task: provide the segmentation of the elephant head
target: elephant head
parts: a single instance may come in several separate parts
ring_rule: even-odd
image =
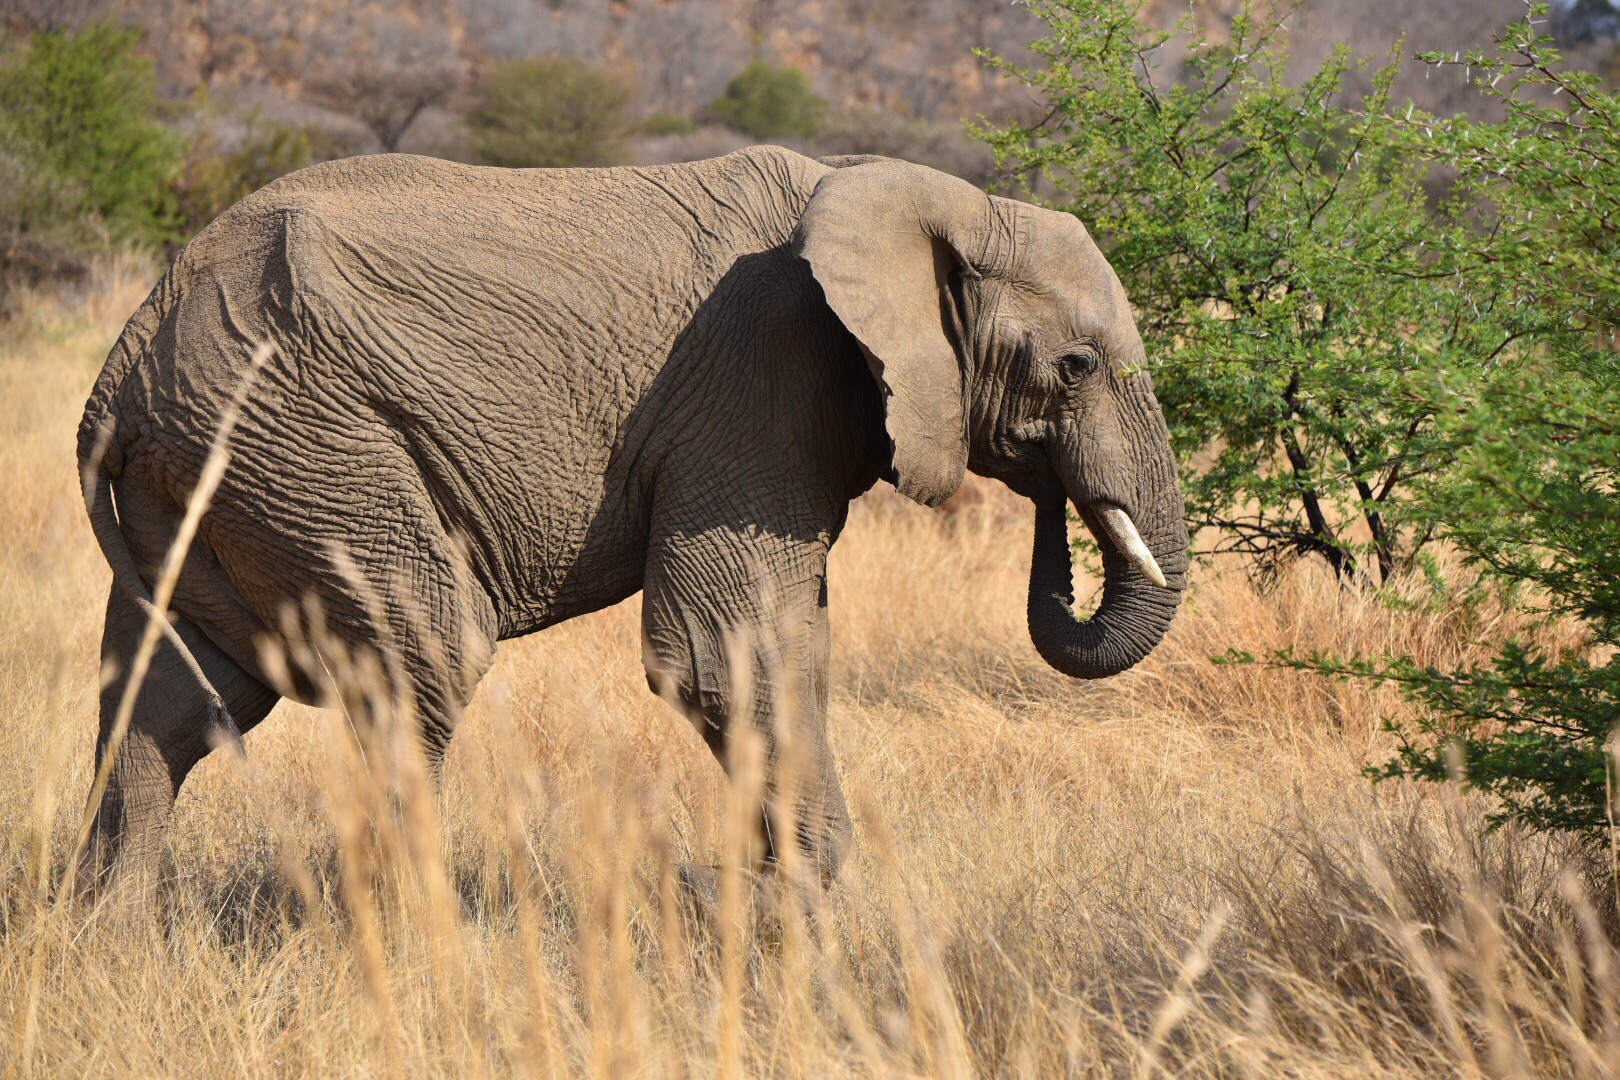
[[[807,261],[833,312],[857,340],[883,393],[892,457],[890,477],[901,492],[924,505],[938,505],[959,487],[966,469],[1002,480],[1037,505],[1028,615],[1032,641],[1047,663],[1072,677],[1103,678],[1127,669],[1147,655],[1168,631],[1185,584],[1187,537],[1169,434],[1145,370],[1143,347],[1119,279],[1082,225],[1072,216],[990,196],[944,173],[897,161],[873,161],[831,171],[819,181],[797,227],[794,249]],[[1089,621],[1075,619],[1064,501],[1072,504],[1103,550],[1104,597]]]

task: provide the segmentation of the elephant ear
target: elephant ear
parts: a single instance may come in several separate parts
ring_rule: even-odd
[[[951,341],[949,277],[953,270],[977,274],[970,259],[983,256],[992,212],[989,197],[966,182],[931,169],[900,161],[884,160],[853,165],[828,173],[816,186],[794,236],[794,251],[807,261],[831,308],[859,343],[884,394],[887,431],[891,441],[895,485],[900,492],[924,505],[936,506],[958,490],[967,465],[966,362]]]

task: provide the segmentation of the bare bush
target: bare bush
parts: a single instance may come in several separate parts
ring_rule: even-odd
[[[455,92],[461,80],[460,64],[441,22],[376,14],[356,19],[322,42],[307,87],[312,96],[327,105],[362,121],[387,153],[396,151],[403,136],[425,109],[443,103]]]
[[[689,2],[680,3],[644,3],[624,23],[622,43],[636,65],[642,111],[693,117],[702,105],[721,94],[730,76],[747,64],[752,46],[748,37],[718,2]]]
[[[112,0],[0,0],[0,27],[17,31],[56,31],[75,28],[107,17],[113,13],[118,5]]]
[[[548,0],[451,0],[463,23],[472,46],[485,57],[499,61],[546,55],[561,55],[596,60],[617,26],[611,16],[611,0],[571,0],[565,3]]]

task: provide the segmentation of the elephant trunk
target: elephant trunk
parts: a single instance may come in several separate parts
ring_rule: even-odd
[[[1187,572],[1187,536],[1178,498],[1154,517],[1145,536],[1139,534],[1128,513],[1109,502],[1076,507],[1102,550],[1105,578],[1102,601],[1090,619],[1078,620],[1073,611],[1072,568],[1063,506],[1037,507],[1028,607],[1029,634],[1039,654],[1055,669],[1071,677],[1089,679],[1112,677],[1143,659],[1163,638],[1178,608]]]

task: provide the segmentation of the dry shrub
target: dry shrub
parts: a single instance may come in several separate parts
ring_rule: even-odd
[[[1301,563],[1264,595],[1240,575],[1203,568],[1166,643],[1137,669],[1107,683],[1075,684],[1041,665],[1022,626],[1032,521],[1026,507],[989,489],[945,517],[878,492],[857,504],[830,570],[835,639],[832,736],[857,820],[855,855],[830,895],[749,883],[738,867],[756,769],[729,789],[695,733],[644,689],[635,601],[503,646],[453,745],[437,797],[390,721],[388,683],[363,656],[336,674],[353,713],[369,691],[382,721],[357,740],[341,712],[284,705],[246,739],[246,756],[218,751],[193,773],[176,811],[169,876],[155,913],[55,902],[90,776],[100,617],[108,576],[84,522],[71,461],[71,431],[103,351],[142,291],[140,267],[109,268],[82,312],[31,296],[0,339],[0,742],[0,968],[0,1057],[10,1069],[56,1074],[1015,1075],[1602,1075],[1620,1063],[1612,889],[1600,861],[1555,839],[1481,830],[1483,805],[1458,791],[1367,785],[1357,770],[1391,750],[1378,721],[1407,707],[1389,691],[1207,660],[1230,647],[1405,651],[1437,663],[1469,658],[1489,630],[1442,609],[1393,610]],[[676,880],[679,861],[724,862],[718,911],[694,918]]]

